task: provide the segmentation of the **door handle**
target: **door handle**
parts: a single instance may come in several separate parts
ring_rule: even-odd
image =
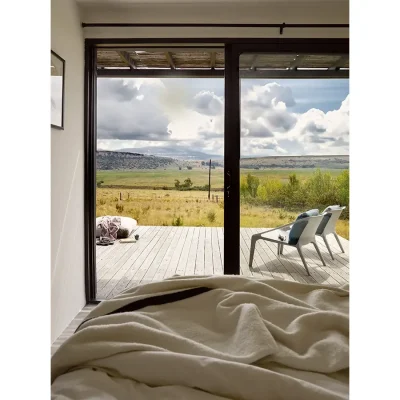
[[[231,170],[229,169],[227,169],[225,173],[225,187],[226,195],[229,199],[230,196],[231,182]]]

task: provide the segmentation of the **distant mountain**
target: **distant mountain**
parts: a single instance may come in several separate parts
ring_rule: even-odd
[[[131,151],[97,151],[97,170],[120,170],[165,169],[198,168],[204,168],[208,166],[207,162],[210,157],[216,167],[223,167],[223,159],[203,153],[194,151],[193,154],[203,155],[208,156],[204,159],[196,158],[191,159],[184,158],[160,156],[160,153],[154,154],[147,154],[140,152],[148,148],[140,148],[136,149],[125,149]],[[339,155],[332,156],[277,156],[246,158],[240,159],[240,167],[243,169],[276,169],[290,168],[294,169],[305,168],[338,169],[349,169],[349,156]],[[180,152],[178,150],[175,154]]]
[[[118,152],[141,153],[141,154],[152,155],[160,157],[167,157],[176,159],[181,160],[185,160],[189,161],[194,160],[206,160],[213,159],[211,160],[223,159],[223,156],[209,154],[191,149],[186,147],[158,147],[147,146],[149,147],[132,148],[128,148],[116,150]]]
[[[273,156],[265,157],[243,158],[240,161],[240,167],[243,168],[255,169],[278,168],[310,168],[333,169],[349,169],[349,155],[330,155],[328,156]]]
[[[159,157],[151,155],[147,155],[138,153],[125,152],[103,151],[99,150],[97,153],[96,162],[98,170],[119,170],[142,169],[156,169],[176,167],[177,168],[180,166],[178,161],[172,158],[166,157]]]

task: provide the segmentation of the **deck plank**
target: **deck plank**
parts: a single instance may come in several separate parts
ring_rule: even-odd
[[[176,274],[176,270],[179,263],[179,260],[184,249],[184,245],[189,231],[189,227],[183,227],[179,228],[182,229],[182,234],[178,242],[175,250],[173,254],[167,270],[166,273],[165,277],[170,277]]]
[[[258,277],[263,277],[264,275],[269,278],[273,278],[271,274],[268,270],[264,270],[264,274],[260,268],[264,263],[264,262],[258,251],[256,247],[254,254],[253,264],[252,268],[252,272],[253,276]],[[246,229],[242,228],[240,229],[241,239],[241,244],[243,251],[244,257],[249,261],[250,251],[250,242],[251,240],[248,235]]]
[[[248,263],[249,257],[249,252],[245,244],[242,234],[240,234],[240,267],[241,273],[242,275],[252,277],[255,273],[259,275],[259,269],[257,272],[254,268],[250,268]]]
[[[117,294],[124,290],[137,284],[134,279],[136,272],[138,268],[144,261],[151,252],[155,244],[156,244],[160,237],[158,234],[161,227],[156,227],[156,229],[152,231],[147,235],[142,236],[137,243],[139,249],[125,262],[124,266],[125,273],[115,286],[112,291],[109,295],[109,297],[113,297]]]
[[[115,273],[122,277],[124,273],[124,271],[130,267],[134,254],[142,249],[142,246],[137,243],[117,243],[113,246],[121,246],[121,256],[113,265],[110,260],[108,264],[100,270],[97,270],[97,276],[98,282],[97,289],[103,287],[107,282],[103,284],[99,284],[99,280],[104,281],[104,276],[110,268],[111,269],[115,270]],[[152,230],[148,230],[145,232],[152,232]],[[125,247],[127,249],[124,251]]]
[[[204,248],[205,244],[205,229],[201,229],[199,233],[198,245],[198,249],[196,258],[195,267],[195,275],[204,275],[205,273],[205,252]]]
[[[156,256],[150,265],[145,274],[141,282],[142,283],[148,283],[155,280],[155,276],[160,267],[163,260],[171,244],[174,237],[175,231],[170,227],[166,227],[164,234],[161,240],[161,246]]]
[[[133,243],[120,243],[117,241],[112,245],[106,247],[110,249],[106,254],[105,258],[100,258],[100,261],[97,261],[96,268],[98,279],[102,278],[107,272],[111,268],[124,256],[125,251],[128,251],[131,247],[135,247]],[[143,227],[148,229],[141,229],[138,234],[141,236],[144,234],[148,234],[156,229],[158,227]]]
[[[195,228],[194,227],[190,227],[187,234],[183,247],[181,255],[176,269],[175,274],[180,275],[184,275],[187,263],[188,263],[188,258],[191,245]]]
[[[156,258],[158,254],[161,250],[170,233],[169,227],[163,226],[158,237],[159,238],[154,238],[155,243],[150,253],[146,257],[142,263],[138,264],[138,268],[135,274],[134,280],[136,284],[147,283],[151,282],[151,278],[148,282],[143,282],[144,278],[150,267]]]
[[[134,232],[140,235],[140,239],[135,243],[119,243],[96,250],[97,272],[97,299],[111,298],[131,286],[164,279],[177,274],[185,276],[223,274],[224,242],[224,227],[193,227],[141,226]],[[296,249],[285,246],[283,255],[277,257],[277,247],[275,243],[259,240],[256,245],[253,268],[248,267],[251,239],[253,234],[267,230],[269,228],[240,228],[240,266],[241,274],[247,277],[289,280],[304,283],[323,284],[337,286],[349,282],[349,242],[340,238],[346,253],[342,254],[333,235],[328,238],[335,259],[332,260],[321,238],[317,238],[318,244],[327,266],[323,266],[313,246],[308,244],[303,249],[311,276],[307,275]]]
[[[190,276],[195,275],[196,258],[197,258],[200,229],[199,227],[195,227],[193,233],[192,240],[190,246],[187,263],[186,266],[184,273],[185,276]]]
[[[211,232],[212,228],[206,226],[205,230],[206,234],[205,235],[204,249],[205,261],[205,269],[204,274],[207,275],[212,275],[214,272],[214,270],[212,252]]]
[[[168,249],[165,254],[160,264],[160,265],[153,278],[153,281],[158,281],[164,279],[164,278],[166,274],[173,255],[178,244],[181,236],[183,234],[183,230],[177,227],[172,227],[173,238]]]
[[[264,253],[268,258],[268,260],[265,260],[265,265],[261,269],[265,268],[269,269],[271,273],[277,273],[283,278],[281,279],[292,281],[296,281],[289,271],[285,267],[283,263],[278,259],[276,254],[274,254],[269,246],[264,242],[266,241],[259,240],[256,245],[256,249],[259,245],[263,251],[263,255]],[[253,228],[249,228],[249,234],[251,235],[262,232],[265,229]]]
[[[258,262],[258,267],[262,275],[263,275],[267,278],[284,279],[284,276],[278,271],[269,268],[269,263],[270,259],[268,254],[266,252],[264,247],[260,246],[261,242],[260,240],[256,245],[255,250],[253,264],[254,266],[254,261]],[[253,233],[250,229],[246,228],[242,228],[243,236],[245,239],[245,243],[248,247],[250,253],[251,242],[251,238]]]
[[[212,251],[212,255],[214,270],[214,274],[219,275],[223,275],[223,269],[221,261],[221,257],[219,244],[218,235],[217,229],[213,228],[215,229],[211,229],[211,239]]]
[[[224,270],[224,229],[223,227],[219,227],[215,229],[217,229],[218,237],[218,241],[220,250],[221,262],[222,270]]]

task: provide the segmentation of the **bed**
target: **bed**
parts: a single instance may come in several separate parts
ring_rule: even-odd
[[[113,299],[101,302],[78,328],[74,335],[61,345],[52,358],[52,399],[89,399],[231,399],[261,400],[278,399],[347,399],[349,390],[349,286],[334,287],[275,280],[263,280],[237,276],[176,277],[131,288]]]

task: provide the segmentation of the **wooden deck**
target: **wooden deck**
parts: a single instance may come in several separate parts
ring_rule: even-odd
[[[113,297],[129,287],[136,285],[164,279],[173,275],[198,275],[223,274],[223,238],[224,232],[222,227],[178,227],[156,226],[141,226],[134,233],[140,235],[140,239],[135,243],[121,243],[117,242],[111,246],[96,246],[97,276],[97,296],[99,300]],[[349,242],[341,237],[341,240],[345,253],[341,253],[333,234],[329,238],[329,243],[336,259],[332,260],[322,240],[318,238],[319,247],[327,265],[322,265],[312,245],[305,246],[303,250],[308,264],[311,276],[307,276],[296,249],[285,246],[284,255],[277,257],[276,245],[265,241],[257,242],[252,270],[248,267],[250,241],[253,234],[266,230],[268,228],[241,228],[240,260],[241,274],[248,276],[262,277],[321,284],[339,285],[349,282]]]

